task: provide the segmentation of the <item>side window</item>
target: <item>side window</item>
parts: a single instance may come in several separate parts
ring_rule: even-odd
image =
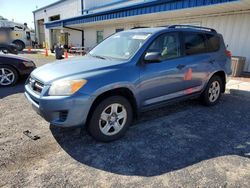
[[[220,40],[219,36],[216,35],[206,34],[208,46],[208,51],[210,52],[214,52],[219,50],[220,48]]]
[[[31,39],[31,35],[30,32],[26,32],[26,39],[29,40]]]
[[[187,55],[191,55],[203,53],[207,52],[206,45],[206,40],[205,35],[196,33],[185,33],[184,36],[184,42],[185,54]]]
[[[176,58],[180,56],[180,46],[178,34],[174,33],[167,33],[169,34],[164,34],[158,37],[150,46],[147,51],[148,52],[157,52],[161,55],[161,59],[164,60],[170,59],[172,58]]]

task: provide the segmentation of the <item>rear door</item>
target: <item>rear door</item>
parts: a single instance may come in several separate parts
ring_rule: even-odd
[[[206,34],[197,32],[183,32],[182,35],[182,40],[184,55],[183,62],[181,62],[185,65],[186,69],[186,70],[184,78],[185,86],[185,93],[188,94],[194,93],[202,90],[209,77],[210,73],[214,70],[214,65],[213,65],[215,61],[209,52],[208,47],[207,37]]]

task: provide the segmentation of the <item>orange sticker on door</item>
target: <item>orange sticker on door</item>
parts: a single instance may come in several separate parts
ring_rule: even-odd
[[[187,72],[186,72],[184,76],[184,80],[192,80],[192,68],[189,68]]]
[[[189,68],[187,72],[185,73],[184,78],[185,81],[192,80],[192,68]],[[186,95],[187,94],[191,94],[193,91],[193,89],[191,88],[189,88],[185,90]]]

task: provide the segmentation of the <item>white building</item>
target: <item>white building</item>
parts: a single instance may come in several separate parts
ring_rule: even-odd
[[[207,27],[211,27],[215,29],[224,36],[225,43],[234,56],[243,56],[247,58],[247,62],[244,70],[250,73],[250,0],[60,0],[60,1],[34,11],[35,27],[38,41],[41,45],[44,41],[50,46],[56,43],[62,43],[75,46],[84,46],[89,48],[93,47],[102,40],[115,32],[136,27],[147,27],[162,26],[174,24],[183,24],[198,25]]]

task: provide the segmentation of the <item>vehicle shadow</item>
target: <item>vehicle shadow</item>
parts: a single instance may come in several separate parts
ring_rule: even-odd
[[[242,90],[234,89],[230,89],[230,93],[235,95],[249,97],[250,95],[250,91]]]
[[[159,175],[176,170],[184,168],[202,161],[220,156],[231,155],[236,155],[249,157],[250,149],[250,137],[249,139],[250,126],[248,126],[250,114],[249,110],[245,111],[250,105],[250,101],[245,101],[245,105],[241,105],[241,110],[247,114],[237,114],[235,110],[236,105],[244,101],[239,98],[236,99],[227,94],[217,106],[209,108],[201,106],[197,101],[190,101],[180,104],[172,105],[156,110],[145,113],[139,119],[134,122],[134,126],[131,127],[124,138],[110,143],[102,143],[94,141],[85,130],[80,133],[80,129],[62,129],[50,126],[51,131],[54,137],[61,147],[73,158],[83,164],[99,169],[113,173],[127,175],[146,176],[146,177]],[[230,114],[235,111],[235,115]]]
[[[26,78],[24,78],[18,82],[17,85],[9,87],[1,87],[0,85],[0,99],[4,98],[11,95],[19,93],[23,93],[24,91],[24,86]]]

